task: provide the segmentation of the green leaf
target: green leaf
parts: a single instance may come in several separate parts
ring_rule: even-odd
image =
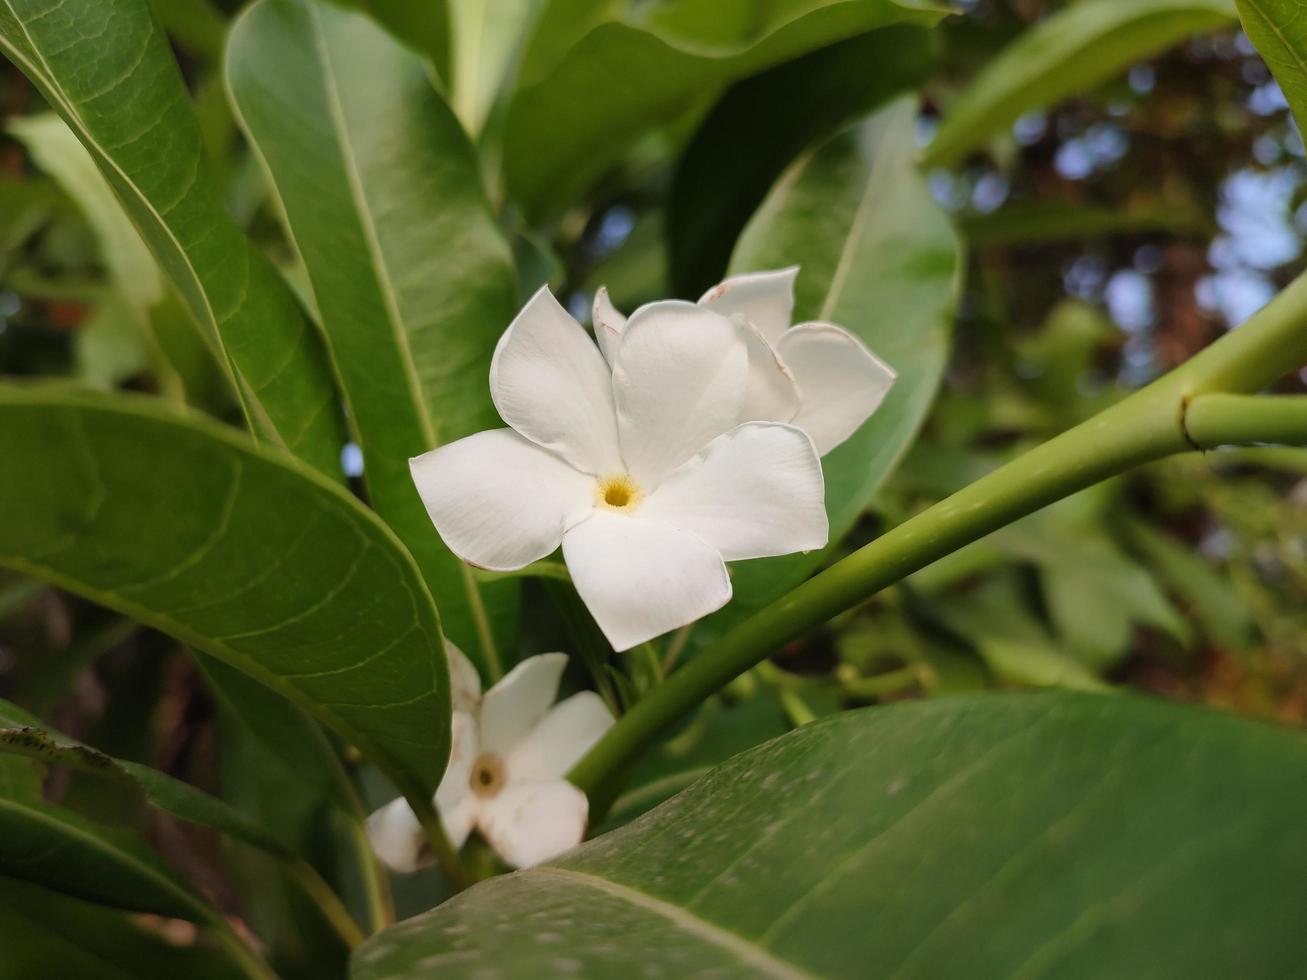
[[[700,124],[677,165],[667,207],[668,242],[673,284],[677,295],[696,296],[722,278],[737,237],[776,180],[801,151],[869,113],[893,95],[922,80],[933,57],[931,30],[918,26],[904,25],[872,31],[818,50],[733,85]]]
[[[959,278],[959,247],[955,235],[914,167],[915,100],[904,98],[799,160],[781,179],[741,236],[731,263],[732,274],[799,264],[794,321],[827,320],[851,330],[898,373],[898,381],[881,407],[851,439],[822,459],[833,548],[845,535],[914,438],[933,399],[946,363],[953,305]],[[735,598],[729,606],[696,629],[696,639],[706,640],[792,588],[822,562],[827,552],[737,563],[732,568]]]
[[[451,30],[448,0],[338,0],[340,6],[359,10],[368,14],[398,39],[430,61],[439,78],[448,81],[451,77]]]
[[[1152,700],[1061,693],[959,697],[840,713],[736,757],[657,810],[547,866],[482,883],[447,903],[376,936],[354,955],[354,980],[381,980],[468,965],[506,975],[623,976],[657,968],[664,975],[993,978],[1294,975],[1302,961],[1301,909],[1307,870],[1307,739],[1300,733]]]
[[[10,878],[0,878],[0,948],[5,950],[0,962],[0,980],[30,980],[35,977],[74,977],[98,980],[173,980],[179,976],[194,980],[235,980],[246,975],[213,949],[200,944],[182,945],[124,913],[71,898]]]
[[[1042,200],[1010,203],[991,213],[968,215],[960,220],[962,235],[970,245],[981,246],[1073,241],[1117,235],[1132,235],[1156,232],[1207,239],[1217,234],[1211,219],[1197,208],[1157,204],[1106,208],[1060,201]]]
[[[0,458],[24,461],[0,482],[0,563],[72,591],[177,637],[260,680],[315,714],[384,768],[406,797],[429,800],[449,752],[449,688],[437,613],[411,559],[384,525],[338,486],[280,453],[272,452],[199,415],[165,410],[153,399],[77,392],[60,386],[0,386]]]
[[[204,922],[210,921],[215,913],[168,869],[133,833],[99,826],[71,812],[43,802],[0,795],[0,874],[43,885],[65,894],[124,909]]]
[[[168,45],[145,0],[0,0],[0,48],[38,87],[87,148],[232,373],[250,426],[260,440],[288,449],[326,474],[337,477],[342,436],[331,372],[318,338],[277,273],[229,218],[207,160],[190,100]]]
[[[492,6],[481,0],[450,0],[450,17],[453,29],[452,105],[469,133],[478,133],[484,125],[519,47],[539,0],[500,0]]]
[[[562,207],[604,173],[639,138],[737,79],[845,38],[894,23],[934,24],[944,10],[911,0],[794,0],[761,6],[749,0],[721,0],[711,5],[683,2],[625,7],[619,15],[603,0],[554,0],[545,7],[525,53],[519,88],[508,108],[504,161],[509,188],[530,211]]]
[[[1282,90],[1301,131],[1307,132],[1307,24],[1303,21],[1301,5],[1293,0],[1235,0],[1239,17],[1250,40],[1262,56]]]
[[[1235,18],[1234,0],[1079,0],[1024,32],[981,71],[949,109],[935,137],[923,155],[923,166],[946,166],[957,162],[1026,113],[1052,105],[1065,97],[1090,90],[1126,70],[1131,64],[1157,53],[1194,34],[1227,28]]]
[[[492,623],[499,627],[501,641],[511,636],[516,590],[511,584],[485,590],[440,540],[413,485],[408,460],[439,444],[501,424],[489,397],[488,375],[495,345],[515,313],[517,294],[511,252],[496,228],[483,193],[476,157],[455,117],[432,88],[419,61],[366,19],[311,0],[261,0],[249,8],[232,30],[227,68],[230,88],[247,132],[266,162],[299,253],[303,257],[363,456],[370,502],[404,540],[436,598],[449,636],[497,675],[501,672]]]
[[[272,833],[228,804],[188,784],[140,763],[110,757],[47,726],[37,718],[10,702],[0,699],[0,752],[9,752],[103,777],[124,780],[138,788],[151,805],[187,822],[215,829],[260,848],[285,855],[290,849]]]

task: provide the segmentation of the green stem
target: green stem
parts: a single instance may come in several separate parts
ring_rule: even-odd
[[[437,864],[456,890],[460,891],[466,888],[470,883],[458,853],[447,836],[436,810],[431,802],[409,798],[409,802],[423,829]]]
[[[325,920],[334,930],[349,950],[355,949],[365,941],[366,937],[348,910],[334,891],[308,862],[298,858],[292,858],[287,862],[290,872],[317,907]]]
[[[1307,396],[1271,396],[1208,394],[1192,399],[1185,416],[1185,429],[1191,441],[1199,447],[1208,448],[1230,445],[1267,444],[1301,446],[1307,445]]]
[[[279,980],[276,973],[268,964],[232,927],[230,923],[216,909],[205,916],[205,921],[213,933],[214,937],[238,967],[243,975],[254,980]]]
[[[883,673],[864,677],[852,666],[846,664],[837,669],[836,678],[843,691],[854,697],[868,699],[878,698],[899,692],[920,683],[920,670],[915,666],[908,666]]]
[[[1141,464],[1197,447],[1185,430],[1185,414],[1190,401],[1210,392],[1253,392],[1307,361],[1307,276],[1300,276],[1255,316],[1170,374],[974,483],[900,525],[819,574],[727,633],[628,712],[567,775],[571,781],[590,795],[606,784],[682,715],[777,648],[934,561],[1057,500]]]
[[[392,925],[395,920],[394,905],[385,869],[375,856],[370,842],[367,837],[362,819],[351,815],[348,819],[353,848],[359,862],[371,932],[378,932]]]

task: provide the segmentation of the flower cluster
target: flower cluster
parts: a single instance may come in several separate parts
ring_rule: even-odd
[[[522,869],[550,859],[582,842],[589,812],[586,795],[562,778],[615,721],[597,694],[586,690],[553,705],[567,657],[560,653],[543,654],[522,661],[482,696],[477,672],[461,651],[447,643],[453,701],[451,755],[434,799],[445,831],[454,847],[461,847],[474,827],[508,864]],[[429,862],[424,832],[408,803],[401,797],[369,816],[366,830],[375,853],[393,870],[410,873]]]
[[[470,564],[500,572],[519,569],[561,548],[575,588],[615,650],[625,650],[723,607],[732,594],[725,562],[821,548],[828,536],[820,455],[846,439],[881,402],[894,376],[847,331],[827,323],[790,324],[796,268],[732,278],[710,291],[698,304],[662,300],[621,317],[602,290],[596,300],[595,329],[599,347],[544,287],[527,303],[500,340],[490,368],[491,397],[508,428],[482,432],[431,451],[411,462],[415,483],[431,518],[449,549]]]

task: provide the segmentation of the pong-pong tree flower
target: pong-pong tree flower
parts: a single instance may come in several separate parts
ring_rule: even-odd
[[[517,316],[498,343],[490,371],[491,398],[510,428],[482,432],[439,448],[411,461],[415,483],[438,532],[454,555],[490,570],[518,570],[560,546],[576,590],[615,649],[622,651],[720,608],[732,595],[725,562],[821,548],[829,535],[820,462],[809,435],[795,425],[739,421],[752,385],[748,348],[752,331],[743,321],[695,304],[673,301],[648,304],[626,321],[620,337],[606,343],[610,365],[583,328],[542,287]]]
[[[790,326],[794,305],[794,283],[799,270],[797,266],[731,277],[710,289],[698,300],[701,307],[729,316],[742,317],[749,325],[750,393],[743,406],[740,421],[764,420],[791,423],[805,430],[823,456],[849,438],[881,404],[896,378],[893,370],[874,356],[858,338],[842,327],[827,322],[808,322]],[[628,324],[602,288],[595,295],[593,318],[595,333],[610,361]]]
[[[452,846],[460,848],[475,827],[506,863],[523,869],[550,859],[582,842],[588,817],[587,796],[563,777],[615,721],[597,694],[586,690],[553,705],[567,657],[560,653],[541,654],[522,661],[482,696],[476,668],[452,644],[448,644],[453,704],[451,755],[434,801]],[[400,797],[368,817],[367,832],[374,851],[391,869],[411,872],[428,863],[425,834],[408,803]]]

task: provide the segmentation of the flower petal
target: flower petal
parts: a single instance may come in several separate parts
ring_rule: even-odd
[[[736,425],[747,386],[748,360],[743,328],[731,320],[686,302],[668,301],[645,305],[632,315],[619,344],[612,372],[623,458],[629,471],[648,493],[667,473],[702,449],[712,439]]]
[[[583,518],[593,504],[594,479],[576,470],[555,455],[535,445],[509,428],[477,433],[410,460],[413,479],[429,515],[445,544],[460,558],[480,567],[498,570],[515,570],[549,554],[558,546],[565,529]]]
[[[484,695],[480,718],[480,750],[506,758],[515,745],[543,718],[555,699],[561,677],[567,662],[567,655],[560,653],[548,653],[527,658],[518,664]]]
[[[506,760],[510,780],[542,781],[562,778],[616,721],[601,698],[592,691],[583,691],[557,704],[545,716],[518,744]]]
[[[475,713],[480,703],[481,693],[480,677],[475,667],[461,650],[446,638],[444,644],[448,664],[451,686],[451,709],[456,712]]]
[[[614,359],[616,350],[628,319],[616,309],[609,298],[606,288],[601,286],[596,292],[593,303],[592,319],[593,329],[601,351],[605,359],[611,364]]]
[[[894,371],[873,355],[858,338],[843,328],[832,324],[814,322],[797,325],[786,333],[776,348],[798,381],[803,404],[792,423],[806,430],[823,456],[850,437],[881,404],[896,379]]]
[[[599,475],[616,472],[621,464],[609,368],[584,329],[561,306],[546,287],[541,287],[516,317],[500,339],[491,364],[490,389],[495,406],[506,423],[535,444],[552,451],[583,472]]]
[[[578,593],[615,650],[622,651],[699,618],[723,606],[731,598],[731,582],[720,554],[703,540],[663,522],[596,509],[590,518],[570,530],[564,537],[563,554]]]
[[[772,556],[817,549],[826,545],[829,533],[821,465],[812,442],[804,432],[791,424],[749,422],[712,441],[702,454],[679,468],[643,503],[640,516],[664,521],[707,542],[728,561]]]
[[[381,861],[394,871],[401,873],[413,872],[431,862],[426,852],[426,837],[417,818],[406,800],[402,797],[392,801],[371,814],[365,822],[365,830],[373,851]]]
[[[484,804],[478,822],[481,832],[497,853],[509,864],[518,868],[528,868],[552,859],[579,844],[584,836],[588,815],[588,802],[584,793],[564,780],[549,782],[510,784],[498,795]]]
[[[738,422],[756,421],[787,422],[794,418],[801,406],[800,390],[795,379],[774,348],[756,327],[745,321],[748,356],[748,378],[746,391]]]
[[[790,325],[794,306],[794,285],[799,269],[798,265],[782,269],[738,275],[727,279],[707,291],[699,300],[700,304],[724,315],[741,314],[756,327],[773,346]]]

